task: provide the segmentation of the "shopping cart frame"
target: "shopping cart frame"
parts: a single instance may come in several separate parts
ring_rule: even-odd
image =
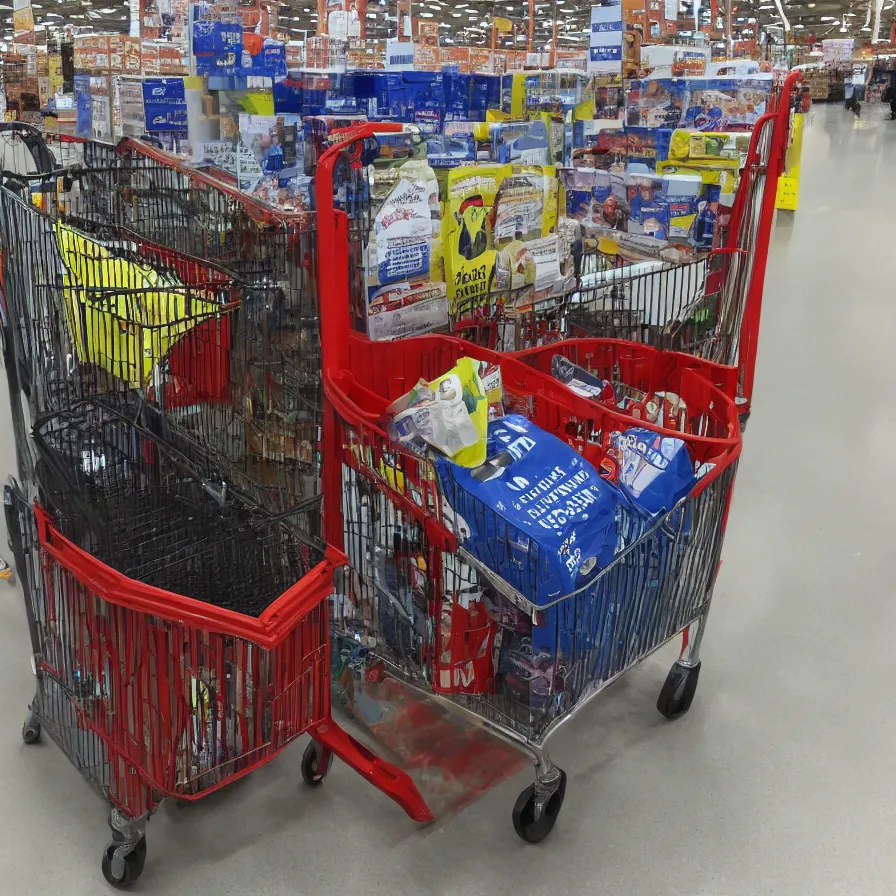
[[[344,731],[331,716],[330,641],[326,608],[333,589],[334,571],[343,562],[340,553],[328,548],[325,560],[304,576],[256,619],[138,582],[104,565],[58,531],[43,512],[35,509],[34,539],[25,538],[21,521],[21,506],[29,514],[37,483],[26,481],[24,490],[15,482],[3,493],[16,568],[26,591],[26,609],[37,690],[22,732],[26,745],[38,742],[44,730],[51,736],[57,733],[44,710],[46,690],[42,683],[47,673],[42,655],[38,621],[31,601],[39,580],[46,584],[63,578],[97,605],[114,608],[114,613],[133,620],[151,619],[188,629],[200,637],[223,642],[237,637],[260,650],[273,650],[295,635],[296,629],[312,612],[324,620],[320,639],[314,646],[318,659],[313,691],[300,700],[314,700],[316,716],[312,724],[291,732],[281,743],[268,743],[255,760],[200,792],[186,792],[163,781],[133,759],[115,753],[128,767],[127,777],[134,782],[128,799],[113,799],[109,822],[113,837],[103,852],[103,874],[116,886],[132,883],[144,868],[146,821],[165,796],[190,803],[245,775],[276,756],[303,732],[312,737],[301,761],[302,774],[309,786],[320,784],[330,767],[333,756],[339,757],[404,808],[415,821],[427,822],[432,816],[412,781],[404,772],[385,762]],[[77,702],[85,697],[76,693],[65,714],[79,731],[91,728]],[[16,347],[8,324],[4,329],[7,369],[17,371]],[[12,400],[20,406],[18,377],[8,377]],[[108,734],[93,731],[98,741],[113,749]],[[26,438],[24,418],[17,423],[17,436]],[[54,578],[45,578],[46,564],[53,564]],[[102,780],[87,776],[108,796]],[[19,461],[20,477],[32,473]],[[69,752],[62,737],[56,737],[65,752]],[[67,754],[75,765],[81,764],[71,752]]]
[[[784,102],[760,121],[751,139],[748,164],[729,224],[729,241],[721,252],[737,258],[757,252],[758,257],[745,273],[745,295],[740,337],[732,351],[731,368],[718,374],[730,396],[736,388],[743,405],[740,430],[748,414],[756,359],[755,352],[776,185],[783,166],[790,103]],[[349,149],[349,164],[360,167],[362,142],[378,133],[393,133],[401,128],[369,124],[350,129],[341,135],[341,144],[330,148],[319,160],[317,186],[319,220],[318,267],[322,295],[332,297],[323,305],[322,332],[326,395],[330,406],[325,409],[325,443],[338,444],[339,425],[335,404],[340,398],[328,385],[339,383],[340,371],[347,369],[349,345],[361,336],[353,334],[346,340],[349,317],[348,213],[333,207],[333,174],[339,155]],[[536,769],[536,783],[521,794],[514,809],[514,826],[524,839],[539,841],[550,831],[562,804],[566,777],[551,761],[543,747],[544,740],[581,711],[581,706],[623,674],[623,670],[600,685],[589,697],[551,725],[539,745],[494,725],[470,708],[451,702],[450,708],[532,754]],[[688,710],[695,692],[700,670],[700,651],[718,566],[713,571],[704,610],[670,637],[682,634],[682,648],[661,692],[657,707],[668,719],[677,718]],[[338,507],[341,486],[339,469],[332,465],[325,472],[324,494]],[[343,529],[333,514],[326,522],[327,541],[332,544],[343,545]],[[722,518],[722,533],[726,528],[731,494],[728,490]],[[796,79],[788,78],[783,93],[793,90]],[[747,207],[759,209],[758,217],[747,215]],[[756,199],[757,183],[762,185],[762,194]]]

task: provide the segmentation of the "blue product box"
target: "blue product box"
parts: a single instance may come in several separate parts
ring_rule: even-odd
[[[143,80],[144,116],[147,133],[175,131],[187,134],[187,112],[184,83],[183,78],[157,78]]]
[[[458,74],[442,72],[443,82],[445,116],[446,120],[470,120],[471,105],[473,82],[473,76],[468,74]]]
[[[657,129],[655,138],[656,158],[659,161],[666,161],[669,155],[669,151],[673,129],[668,128]]]
[[[433,168],[448,168],[455,167],[464,162],[475,161],[475,145],[472,122],[448,121],[445,125],[445,130],[443,134],[435,134],[427,138],[427,162]],[[468,130],[465,125],[469,126]]]
[[[417,124],[424,133],[435,133],[440,130],[444,115],[445,102],[443,78],[442,73],[418,72],[406,72],[401,74],[404,82],[405,96],[411,123]]]
[[[668,240],[670,231],[670,208],[668,203],[665,199],[659,198],[649,204],[645,203],[641,208],[641,224],[645,235],[661,240]]]
[[[496,109],[500,108],[501,92],[501,85],[500,76],[485,74],[472,74],[472,79],[470,101],[470,116],[472,120],[481,121],[486,121],[486,111],[490,109]]]
[[[144,104],[144,115],[147,132],[162,131],[181,131],[186,133],[188,125],[186,106],[182,107],[148,104]]]
[[[212,38],[212,52],[216,55],[222,57],[229,53],[241,53],[243,44],[243,30],[241,24],[228,24],[217,22],[214,27]]]
[[[144,103],[150,103],[158,105],[185,105],[185,91],[183,78],[155,78],[143,80],[143,93]]]
[[[193,38],[192,47],[194,55],[203,54],[212,54],[214,51],[214,44],[215,26],[219,23],[203,20],[194,20],[193,25]]]
[[[549,136],[544,121],[539,118],[524,122],[504,122],[490,126],[493,159],[502,164],[516,161],[526,164],[535,164],[548,165],[552,164]]]
[[[645,210],[653,206],[655,202],[663,199],[663,183],[662,178],[641,174],[631,175],[631,182],[627,189],[627,200],[629,208],[630,220],[636,223],[643,223],[645,216]]]
[[[300,73],[288,74],[285,78],[276,80],[273,87],[274,114],[301,114],[303,109],[303,82]]]
[[[651,80],[633,80],[626,82],[625,109],[625,121],[627,126],[655,129],[674,129],[681,126],[688,97],[688,81],[683,79],[655,79]]]
[[[695,246],[700,249],[713,249],[714,235],[718,214],[718,208],[721,192],[721,188],[717,185],[707,185],[705,196],[697,200],[697,215],[694,238]]]
[[[92,102],[90,90],[90,76],[77,74],[74,77],[73,88],[75,95],[76,123],[76,132],[78,136],[87,137],[92,137]]]
[[[742,130],[752,128],[767,108],[771,86],[771,79],[753,78],[708,78],[693,81],[682,126],[704,131]]]

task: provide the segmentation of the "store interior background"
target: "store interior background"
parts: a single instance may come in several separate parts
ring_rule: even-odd
[[[889,297],[896,272],[888,199],[896,194],[896,128],[877,88],[858,116],[843,108],[843,73],[821,72],[813,89],[825,93],[805,116],[797,211],[779,211],[772,232],[754,402],[703,657],[701,688],[688,717],[672,725],[655,713],[656,694],[678,649],[670,644],[614,685],[551,742],[556,761],[571,773],[564,812],[552,837],[537,847],[513,836],[508,809],[531,772],[515,751],[489,753],[489,786],[420,828],[338,762],[321,789],[303,787],[297,746],[236,785],[186,808],[167,801],[148,827],[153,857],[136,891],[158,894],[336,894],[362,889],[370,893],[447,896],[597,893],[715,896],[818,894],[892,896],[896,883],[892,854],[892,753],[896,724],[888,707],[893,666],[892,512],[896,491],[892,447],[896,432],[896,371],[891,361],[896,315]],[[105,889],[97,870],[97,845],[109,834],[96,796],[51,743],[25,748],[20,736],[23,713],[34,692],[21,590],[0,586],[0,866],[8,892],[94,896]],[[859,46],[879,36],[878,63],[886,67],[896,0],[867,4],[833,0],[805,3],[749,1],[701,8],[701,22],[718,12],[723,29],[708,21],[709,39],[784,69],[817,61],[822,39],[853,37]],[[573,2],[426,2],[413,4],[413,17],[439,23],[441,45],[517,47],[553,56],[587,46],[591,10]],[[58,44],[81,34],[128,31],[129,5],[46,0],[32,4],[36,34]],[[280,23],[291,39],[303,42],[320,31],[321,10],[294,0],[280,4]],[[399,9],[391,2],[369,2],[363,15],[367,39],[383,41],[395,34]],[[12,433],[0,426],[0,474],[17,468]],[[682,4],[677,14],[681,36],[693,30],[694,5]],[[492,33],[496,15],[514,22],[512,33]],[[0,387],[0,421],[10,418],[5,381]],[[1,40],[13,44],[11,6]]]

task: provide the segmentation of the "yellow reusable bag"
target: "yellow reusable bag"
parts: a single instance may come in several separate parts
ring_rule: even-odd
[[[55,227],[60,256],[66,269],[63,275],[67,322],[79,361],[96,365],[132,387],[142,387],[148,384],[153,371],[174,345],[201,322],[219,314],[222,306],[209,301],[192,298],[185,289],[174,289],[153,268],[112,255],[108,248],[87,235],[65,224],[57,223]]]

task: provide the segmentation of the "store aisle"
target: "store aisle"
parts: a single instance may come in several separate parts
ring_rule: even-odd
[[[896,191],[896,122],[883,121],[883,109],[866,105],[858,122],[840,106],[817,107],[805,136],[800,210],[777,223],[769,268],[756,394],[695,705],[683,721],[667,724],[653,709],[671,654],[654,657],[569,725],[553,745],[554,758],[570,773],[566,804],[553,836],[539,847],[525,846],[512,831],[509,813],[519,791],[530,781],[528,770],[506,782],[461,814],[421,831],[351,771],[337,765],[323,787],[311,792],[301,784],[298,747],[234,788],[184,811],[165,805],[148,827],[149,861],[137,891],[156,894],[303,896],[335,894],[618,894],[622,896],[785,896],[835,893],[890,896],[896,889],[892,747],[896,739],[896,715],[891,711],[896,603],[892,597],[893,509],[896,504],[896,368],[892,361],[896,324],[896,247],[891,207]],[[31,691],[28,642],[20,595],[0,587],[0,863],[4,893],[93,896],[106,889],[99,872],[100,847],[107,834],[102,805],[54,746],[23,747],[19,733]],[[2,469],[14,467],[8,427],[2,427]],[[0,412],[6,420],[6,386],[0,387]]]

